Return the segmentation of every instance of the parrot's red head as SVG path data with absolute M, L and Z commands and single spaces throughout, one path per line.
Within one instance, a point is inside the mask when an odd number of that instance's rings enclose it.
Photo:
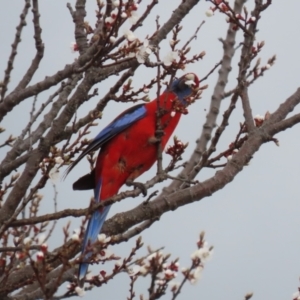
M 199 86 L 200 81 L 196 74 L 192 73 L 188 73 L 179 78 L 175 78 L 171 85 L 170 90 L 176 94 L 178 99 L 183 104 L 185 104 L 185 99 L 190 96 L 192 95 L 193 91 L 195 91 Z

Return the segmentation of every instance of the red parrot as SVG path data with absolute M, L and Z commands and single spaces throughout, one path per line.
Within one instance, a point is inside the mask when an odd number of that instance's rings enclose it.
M 139 176 L 149 169 L 157 160 L 157 140 L 155 136 L 157 120 L 157 111 L 158 107 L 162 108 L 164 113 L 160 120 L 164 134 L 161 139 L 161 145 L 163 149 L 177 125 L 181 116 L 181 111 L 177 109 L 179 105 L 184 108 L 189 104 L 186 100 L 199 85 L 199 80 L 197 76 L 191 72 L 179 78 L 175 78 L 170 85 L 162 94 L 159 98 L 148 103 L 136 105 L 122 113 L 97 135 L 75 161 L 68 167 L 67 175 L 83 157 L 96 149 L 101 148 L 96 163 L 95 169 L 90 173 L 77 180 L 73 185 L 73 190 L 81 190 L 94 189 L 94 196 L 97 203 L 113 196 L 118 193 L 123 184 L 132 182 Z M 82 252 L 84 255 L 84 262 L 80 263 L 78 277 L 81 281 L 85 276 L 88 269 L 88 261 L 92 254 L 86 251 L 87 246 L 95 243 L 111 206 L 107 206 L 93 213 L 86 230 L 82 247 Z

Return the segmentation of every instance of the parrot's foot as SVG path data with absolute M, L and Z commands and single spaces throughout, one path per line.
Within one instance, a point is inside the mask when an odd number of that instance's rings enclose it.
M 136 188 L 139 188 L 144 196 L 148 195 L 147 194 L 147 189 L 145 185 L 143 183 L 139 182 L 134 182 L 133 180 L 129 179 L 126 181 L 126 185 L 128 186 L 132 186 Z

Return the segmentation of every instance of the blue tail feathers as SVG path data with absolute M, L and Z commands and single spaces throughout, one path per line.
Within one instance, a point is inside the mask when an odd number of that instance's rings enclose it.
M 100 210 L 95 211 L 92 216 L 88 223 L 87 229 L 86 230 L 82 247 L 82 253 L 84 253 L 88 244 L 92 244 L 96 242 L 98 236 L 105 221 L 111 205 L 107 206 Z M 90 264 L 85 262 L 88 261 L 92 254 L 93 253 L 89 252 L 84 255 L 83 261 L 85 261 L 81 263 L 79 267 L 78 276 L 79 280 L 82 280 L 85 276 L 88 270 L 89 265 Z M 101 181 L 102 180 L 99 180 L 95 189 L 95 199 L 98 204 L 100 201 Z

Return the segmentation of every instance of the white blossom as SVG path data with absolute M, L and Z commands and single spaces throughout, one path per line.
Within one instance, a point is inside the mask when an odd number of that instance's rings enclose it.
M 136 54 L 137 61 L 140 63 L 145 63 L 145 61 L 152 52 L 151 46 L 149 45 L 149 41 L 146 39 L 143 44 L 144 45 L 140 46 L 138 52 Z
M 77 228 L 73 230 L 74 235 L 75 234 L 78 234 L 79 235 L 81 231 L 79 228 Z
M 121 15 L 122 18 L 127 18 L 127 13 L 126 12 L 122 12 Z
M 202 263 L 204 263 L 211 258 L 212 252 L 208 247 L 205 243 L 203 247 L 198 249 L 194 252 L 192 253 L 191 257 L 192 259 L 196 259 L 196 258 L 200 259 Z
M 120 1 L 118 0 L 113 0 L 112 3 L 113 6 L 118 7 L 120 6 Z
M 72 233 L 71 239 L 74 241 L 79 241 L 80 240 L 79 235 L 74 233 L 73 235 Z
M 106 17 L 105 19 L 105 23 L 108 24 L 113 24 L 115 20 L 114 18 L 110 17 Z
M 170 276 L 174 274 L 174 272 L 172 270 L 168 269 L 164 271 L 165 275 Z
M 265 68 L 268 69 L 272 68 L 271 67 L 271 65 L 270 64 L 266 64 Z
M 153 260 L 151 259 L 158 259 L 158 263 L 161 263 L 163 258 L 163 253 L 160 251 L 156 252 L 155 252 L 151 254 L 147 257 L 147 261 L 150 262 Z
M 16 259 L 18 259 L 22 256 L 21 255 L 18 251 L 15 255 Z
M 73 233 L 71 237 L 72 240 L 74 241 L 78 241 L 81 239 L 79 237 L 80 233 L 80 229 L 75 229 L 74 228 Z
M 197 282 L 201 277 L 203 268 L 202 266 L 198 266 L 191 274 L 192 275 L 192 279 L 189 281 L 193 284 L 197 283 Z
M 78 51 L 78 47 L 76 42 L 71 42 L 70 47 L 72 53 L 76 53 L 74 52 Z
M 64 163 L 64 161 L 61 156 L 58 156 L 57 158 L 56 156 L 54 160 L 56 164 L 60 164 Z
M 56 184 L 59 179 L 60 175 L 59 177 L 59 171 L 57 167 L 55 165 L 49 172 L 49 177 L 54 185 L 55 184 Z
M 30 237 L 26 237 L 25 239 L 24 237 L 23 244 L 26 245 L 30 245 L 32 243 L 32 239 Z
M 264 116 L 257 114 L 259 115 L 257 115 L 253 118 L 259 120 L 264 120 Z
M 135 39 L 136 41 L 136 36 L 134 34 L 131 30 L 127 29 L 126 31 L 125 29 L 124 35 L 126 39 L 130 42 L 134 41 Z
M 139 272 L 140 274 L 144 275 L 148 273 L 148 270 L 145 266 L 141 266 Z
M 188 269 L 186 267 L 182 267 L 181 270 L 182 273 L 185 273 Z
M 90 272 L 89 271 L 85 277 L 86 280 L 91 280 L 93 277 L 92 273 Z
M 175 40 L 171 39 L 169 42 L 170 46 L 174 46 L 175 42 Z
M 106 235 L 102 233 L 103 234 L 99 234 L 98 237 L 98 241 L 100 242 L 104 242 L 104 241 L 106 237 Z
M 44 258 L 44 253 L 42 251 L 38 251 L 36 255 L 38 261 L 39 260 L 43 260 Z
M 108 237 L 104 234 L 102 233 L 98 235 L 98 241 L 101 243 L 108 243 L 111 239 L 111 237 Z
M 170 279 L 176 277 L 177 275 L 177 273 L 176 272 L 169 269 L 168 269 L 164 271 L 164 274 L 166 279 Z
M 170 281 L 168 284 L 168 285 L 172 291 L 177 291 L 180 285 L 180 283 L 176 281 Z
M 114 21 L 112 22 L 114 22 L 118 14 L 119 10 L 117 7 L 111 12 L 110 16 L 113 18 Z
M 42 243 L 41 246 L 42 251 L 45 252 L 47 251 L 48 247 L 47 243 Z
M 171 66 L 173 62 L 176 62 L 179 58 L 179 56 L 177 52 L 175 51 L 171 51 L 164 57 L 163 62 L 165 66 Z
M 79 287 L 78 285 L 75 289 L 75 292 L 79 295 L 77 296 L 82 297 L 86 294 L 85 293 L 84 289 Z
M 114 44 L 116 40 L 116 37 L 112 36 L 109 38 L 110 43 Z
M 38 202 L 42 200 L 44 196 L 41 194 L 37 193 L 36 195 L 35 193 L 35 197 L 34 201 L 39 201 L 35 203 L 38 204 Z
M 97 256 L 97 260 L 99 260 L 100 261 L 105 260 L 113 256 L 113 252 L 109 251 L 111 250 L 106 249 L 105 250 L 101 250 L 101 251 Z
M 129 276 L 133 276 L 137 275 L 140 271 L 141 267 L 137 265 L 134 266 L 129 269 L 128 268 L 128 272 Z
M 155 284 L 160 285 L 164 285 L 165 283 L 165 281 L 161 279 L 159 279 L 155 281 Z
M 207 17 L 211 17 L 215 14 L 214 13 L 212 9 L 210 9 L 205 12 L 205 13 Z
M 41 234 L 38 236 L 37 243 L 38 245 L 42 245 L 44 242 L 46 238 L 46 235 L 45 234 Z
M 115 262 L 115 265 L 119 267 L 121 267 L 123 265 L 123 261 L 121 260 L 117 260 L 119 261 Z
M 132 10 L 131 15 L 128 19 L 131 24 L 134 25 L 136 24 L 139 18 L 139 17 L 137 13 L 138 12 L 133 11 Z
M 136 55 L 134 52 L 130 52 L 127 56 L 128 58 L 132 58 L 137 56 Z

